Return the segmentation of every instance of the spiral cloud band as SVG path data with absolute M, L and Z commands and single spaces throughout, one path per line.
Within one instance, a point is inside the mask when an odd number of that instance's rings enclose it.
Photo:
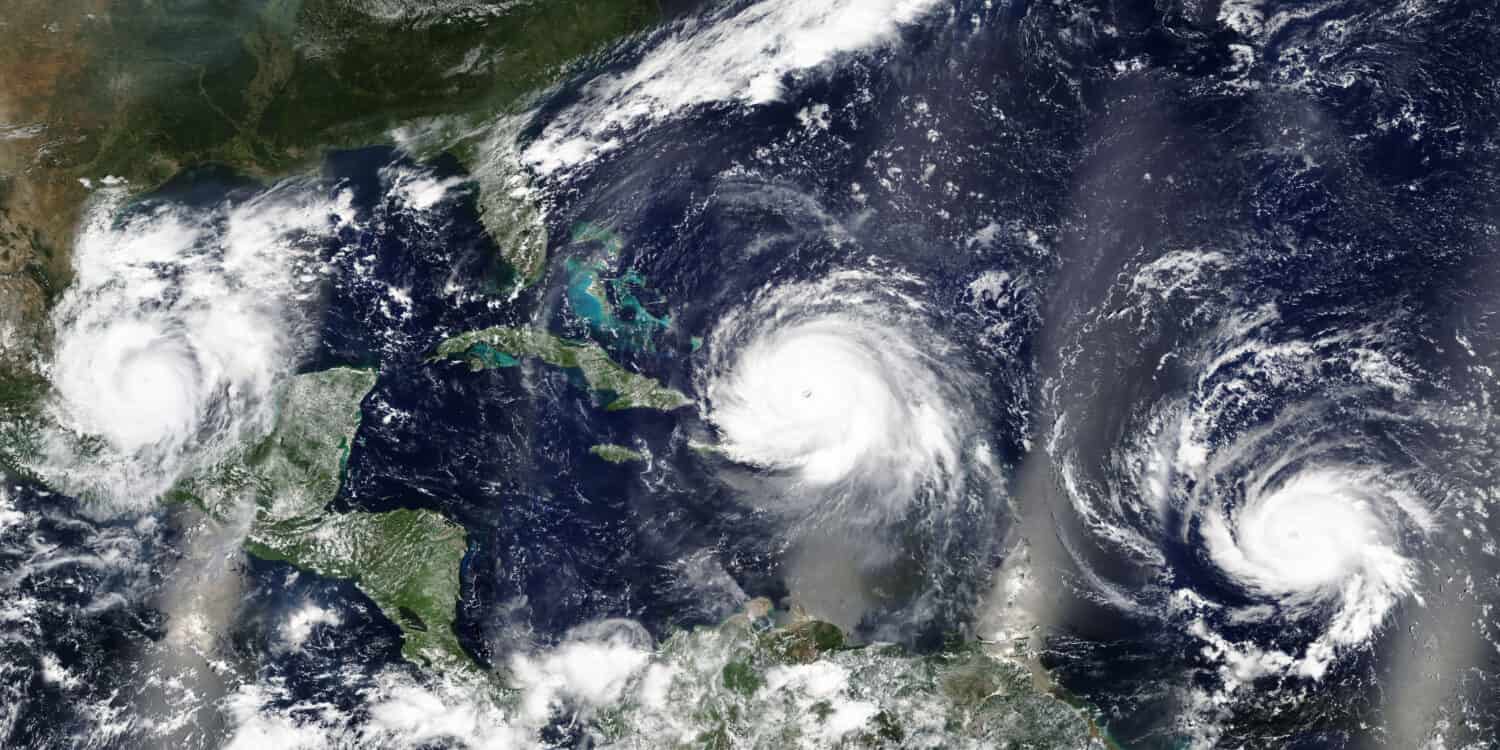
M 959 481 L 965 440 L 973 432 L 968 416 L 959 409 L 954 377 L 941 371 L 941 341 L 923 333 L 920 303 L 896 290 L 890 279 L 874 272 L 844 272 L 819 283 L 767 289 L 745 309 L 728 316 L 714 332 L 712 357 L 706 377 L 706 414 L 722 435 L 724 451 L 736 461 L 785 475 L 827 507 L 806 510 L 897 517 L 920 492 L 950 493 Z M 857 497 L 872 501 L 864 507 L 846 507 Z
M 1416 592 L 1419 546 L 1435 525 L 1425 504 L 1402 480 L 1395 456 L 1382 465 L 1378 420 L 1343 431 L 1331 415 L 1341 406 L 1389 390 L 1393 381 L 1359 368 L 1374 355 L 1343 340 L 1268 342 L 1254 338 L 1264 323 L 1275 318 L 1262 312 L 1257 324 L 1228 330 L 1240 341 L 1211 362 L 1201 375 L 1197 394 L 1175 417 L 1179 429 L 1158 431 L 1176 441 L 1170 482 L 1182 495 L 1158 506 L 1164 514 L 1180 507 L 1183 534 L 1196 535 L 1216 571 L 1258 605 L 1232 608 L 1228 623 L 1278 622 L 1304 632 L 1302 648 L 1292 651 L 1233 645 L 1217 636 L 1204 636 L 1219 648 L 1258 663 L 1254 670 L 1287 673 L 1316 680 L 1324 678 L 1340 653 L 1369 645 L 1399 601 Z M 1322 374 L 1334 368 L 1348 368 L 1348 381 L 1330 389 Z M 1270 421 L 1248 420 L 1245 415 L 1272 406 Z
M 814 281 L 766 284 L 714 326 L 697 376 L 702 412 L 715 431 L 720 452 L 749 474 L 724 473 L 744 501 L 763 510 L 778 523 L 790 596 L 807 611 L 847 629 L 866 628 L 874 639 L 897 640 L 910 634 L 909 624 L 951 620 L 966 610 L 989 569 L 995 527 L 1007 506 L 997 462 L 978 415 L 987 413 L 989 399 L 962 351 L 942 334 L 942 315 L 929 307 L 930 292 L 921 280 L 896 269 L 873 266 L 832 273 Z M 905 573 L 916 567 L 928 572 L 918 580 Z
M 1399 540 L 1406 526 L 1419 531 L 1430 523 L 1418 504 L 1402 489 L 1356 468 L 1328 467 L 1301 471 L 1276 487 L 1265 481 L 1252 489 L 1236 512 L 1216 507 L 1203 509 L 1199 518 L 1207 552 L 1218 568 L 1234 582 L 1279 607 L 1283 615 L 1294 619 L 1316 613 L 1321 608 L 1333 612 L 1319 635 L 1294 665 L 1302 677 L 1321 678 L 1338 648 L 1355 646 L 1368 640 L 1400 598 L 1413 592 L 1416 568 Z
M 1062 412 L 1048 445 L 1062 458 L 1057 475 L 1092 546 L 1082 553 L 1067 550 L 1080 570 L 1080 589 L 1089 600 L 1129 612 L 1132 617 L 1160 617 L 1187 637 L 1189 659 L 1204 669 L 1202 682 L 1182 690 L 1185 725 L 1203 745 L 1214 745 L 1238 706 L 1261 699 L 1261 680 L 1321 682 L 1326 691 L 1359 679 L 1348 666 L 1374 651 L 1407 602 L 1422 605 L 1440 526 L 1427 468 L 1406 449 L 1441 413 L 1413 393 L 1418 377 L 1396 341 L 1381 326 L 1319 332 L 1289 325 L 1272 303 L 1216 308 L 1214 324 L 1190 350 L 1180 345 L 1154 370 L 1164 386 L 1185 375 L 1188 388 L 1165 390 L 1157 400 L 1106 429 L 1111 444 L 1104 456 L 1075 449 L 1088 429 L 1099 429 L 1087 399 L 1055 401 Z M 1124 306 L 1101 336 L 1157 324 L 1164 297 L 1209 310 L 1224 304 L 1216 277 L 1230 272 L 1228 258 L 1211 253 L 1178 253 L 1148 265 L 1121 286 Z M 1133 575 L 1154 585 L 1115 584 Z
M 1354 576 L 1383 589 L 1400 588 L 1409 563 L 1394 546 L 1382 501 L 1357 473 L 1327 470 L 1298 475 L 1263 496 L 1253 496 L 1233 519 L 1220 514 L 1205 515 L 1203 529 L 1209 552 L 1224 571 L 1267 596 L 1318 596 L 1340 588 Z
M 66 486 L 124 503 L 144 503 L 167 488 L 193 461 L 213 459 L 217 451 L 268 422 L 274 386 L 291 370 L 306 333 L 305 316 L 288 314 L 314 293 L 322 262 L 314 249 L 351 216 L 346 197 L 331 200 L 294 185 L 242 203 L 197 209 L 166 203 L 123 211 L 125 195 L 118 187 L 102 191 L 80 236 L 75 255 L 76 281 L 53 314 L 58 345 L 52 374 L 56 389 L 53 416 L 64 431 L 49 440 L 47 462 L 63 467 L 51 472 Z M 79 438 L 98 439 L 106 447 L 90 462 L 73 461 Z

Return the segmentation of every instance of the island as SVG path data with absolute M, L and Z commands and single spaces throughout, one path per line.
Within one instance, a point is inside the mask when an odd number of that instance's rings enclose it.
M 756 747 L 913 747 L 1080 748 L 1111 750 L 1114 746 L 1088 708 L 1078 707 L 1038 686 L 1030 670 L 1020 661 L 993 653 L 990 644 L 956 639 L 937 652 L 917 654 L 893 644 L 852 644 L 838 627 L 795 611 L 777 611 L 767 599 L 751 599 L 742 611 L 718 625 L 678 631 L 663 640 L 622 687 L 622 702 L 591 721 L 591 739 L 607 746 L 645 736 L 672 737 L 678 747 L 711 748 Z
M 598 458 L 612 463 L 621 464 L 636 461 L 645 461 L 648 457 L 641 452 L 624 446 L 613 444 L 599 444 L 590 447 L 590 453 Z
M 631 372 L 612 360 L 608 353 L 596 344 L 567 340 L 536 329 L 524 328 L 494 327 L 465 333 L 446 339 L 438 345 L 429 361 L 452 359 L 466 361 L 473 370 L 518 366 L 522 358 L 533 357 L 553 366 L 579 371 L 593 391 L 614 394 L 606 406 L 607 411 L 641 408 L 669 411 L 691 405 L 692 401 L 683 393 L 665 386 L 650 378 Z

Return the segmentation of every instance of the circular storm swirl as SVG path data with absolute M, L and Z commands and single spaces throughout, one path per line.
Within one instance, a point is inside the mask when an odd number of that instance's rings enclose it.
M 1264 393 L 1275 389 L 1257 379 L 1264 374 L 1226 373 L 1218 388 L 1179 414 L 1178 430 L 1156 430 L 1157 434 L 1174 435 L 1176 460 L 1170 468 L 1164 491 L 1178 494 L 1161 502 L 1162 521 L 1188 549 L 1200 549 L 1219 576 L 1251 600 L 1248 606 L 1222 601 L 1223 631 L 1204 630 L 1210 642 L 1260 639 L 1239 629 L 1261 623 L 1276 626 L 1280 643 L 1288 631 L 1302 633 L 1298 649 L 1275 655 L 1276 670 L 1320 680 L 1341 652 L 1370 644 L 1398 602 L 1417 588 L 1417 559 L 1422 541 L 1434 525 L 1427 508 L 1401 477 L 1393 455 L 1389 464 L 1382 462 L 1378 422 L 1341 430 L 1335 416 L 1339 400 L 1357 398 L 1358 388 L 1335 399 L 1286 406 L 1274 420 L 1249 431 L 1237 420 L 1239 399 L 1218 399 L 1256 381 Z M 1178 569 L 1182 582 L 1193 588 L 1194 572 Z M 1205 627 L 1214 617 L 1198 611 L 1196 622 Z
M 1180 696 L 1194 710 L 1189 721 L 1210 745 L 1245 704 L 1276 698 L 1254 687 L 1260 679 L 1324 681 L 1327 690 L 1358 689 L 1360 654 L 1370 654 L 1407 600 L 1421 602 L 1439 528 L 1428 492 L 1436 484 L 1408 448 L 1424 438 L 1438 407 L 1414 398 L 1409 374 L 1378 329 L 1319 336 L 1284 326 L 1276 308 L 1265 307 L 1226 316 L 1199 351 L 1183 357 L 1184 376 L 1161 377 L 1161 384 L 1188 383 L 1188 388 L 1162 393 L 1159 402 L 1127 416 L 1107 412 L 1108 399 L 1057 401 L 1067 418 L 1059 420 L 1048 444 L 1060 447 L 1059 477 L 1089 543 L 1065 548 L 1079 568 L 1082 597 L 1127 611 L 1132 618 L 1158 618 L 1172 625 L 1187 667 L 1202 677 Z M 1086 439 L 1097 430 L 1108 443 Z
M 237 203 L 201 208 L 159 202 L 125 210 L 122 193 L 106 193 L 92 209 L 74 250 L 77 280 L 52 314 L 58 348 L 50 371 L 55 388 L 54 415 L 67 434 L 49 442 L 42 470 L 73 490 L 95 492 L 117 501 L 137 501 L 162 493 L 191 465 L 237 447 L 242 436 L 267 429 L 277 380 L 289 373 L 307 326 L 288 312 L 317 280 L 314 250 L 336 223 L 332 203 L 294 185 Z M 101 453 L 66 436 L 93 437 L 110 450 Z M 90 461 L 77 461 L 79 451 L 89 452 Z
M 1369 586 L 1381 592 L 1407 588 L 1410 564 L 1396 548 L 1381 491 L 1367 484 L 1364 477 L 1336 470 L 1321 470 L 1297 475 L 1271 491 L 1251 495 L 1233 519 L 1217 512 L 1204 515 L 1202 531 L 1208 544 L 1207 549 L 1220 568 L 1245 585 L 1273 597 L 1316 597 L 1330 595 L 1354 581 L 1357 587 Z
M 1322 611 L 1330 613 L 1320 632 L 1294 666 L 1301 676 L 1321 678 L 1338 649 L 1355 646 L 1371 638 L 1400 598 L 1412 593 L 1416 583 L 1414 566 L 1403 540 L 1413 532 L 1425 532 L 1431 523 L 1422 506 L 1405 489 L 1361 467 L 1323 466 L 1299 469 L 1283 478 L 1277 470 L 1246 479 L 1245 495 L 1231 510 L 1221 503 L 1203 503 L 1195 513 L 1207 553 L 1222 574 L 1244 590 L 1278 606 L 1282 618 L 1299 619 Z
M 188 442 L 203 419 L 208 399 L 204 369 L 196 346 L 180 331 L 175 331 L 158 321 L 126 318 L 112 324 L 77 333 L 64 341 L 57 354 L 56 383 L 59 395 L 72 405 L 75 414 L 90 432 L 103 436 L 120 452 L 131 453 L 156 445 L 177 446 Z
M 965 377 L 941 366 L 948 347 L 922 321 L 923 305 L 899 289 L 918 283 L 895 275 L 850 271 L 837 274 L 819 283 L 764 288 L 749 305 L 725 317 L 712 333 L 710 358 L 703 376 L 704 412 L 719 432 L 726 456 L 791 480 L 787 511 L 835 514 L 850 511 L 876 518 L 898 516 L 918 497 L 946 498 L 958 492 L 969 463 L 988 464 L 987 454 L 975 463 L 962 458 L 976 430 L 968 413 L 958 407 Z
M 1336 338 L 1279 341 L 1263 339 L 1265 324 L 1227 326 L 1228 338 L 1202 370 L 1193 396 L 1161 413 L 1150 430 L 1148 454 L 1173 457 L 1154 482 L 1137 482 L 1136 491 L 1148 497 L 1156 491 L 1160 520 L 1190 549 L 1201 550 L 1218 575 L 1256 603 L 1246 608 L 1225 600 L 1224 632 L 1245 636 L 1237 626 L 1265 622 L 1304 633 L 1297 650 L 1276 657 L 1280 670 L 1320 680 L 1341 652 L 1369 645 L 1401 598 L 1415 593 L 1421 542 L 1435 526 L 1425 505 L 1406 483 L 1405 456 L 1389 450 L 1389 435 L 1403 426 L 1362 405 L 1396 395 L 1388 378 L 1368 366 L 1378 343 Z M 1326 375 L 1342 370 L 1348 374 L 1331 382 Z M 1192 571 L 1178 570 L 1188 582 L 1197 580 Z M 1354 413 L 1366 416 L 1355 422 L 1341 416 Z

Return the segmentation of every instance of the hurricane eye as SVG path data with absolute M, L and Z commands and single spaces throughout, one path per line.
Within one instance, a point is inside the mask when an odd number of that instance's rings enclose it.
M 322 278 L 308 272 L 316 242 L 334 229 L 333 208 L 322 196 L 289 191 L 204 209 L 165 202 L 152 210 L 125 208 L 125 191 L 112 188 L 90 212 L 74 251 L 78 277 L 53 312 L 57 333 L 52 410 L 58 425 L 109 448 L 91 464 L 68 461 L 72 440 L 63 437 L 46 443 L 58 454 L 48 459 L 68 468 L 56 477 L 60 485 L 134 507 L 151 501 L 200 460 L 270 427 L 276 385 L 292 372 L 307 324 L 303 308 Z
M 955 463 L 963 442 L 974 435 L 973 419 L 965 410 L 943 365 L 904 329 L 917 323 L 889 317 L 900 313 L 859 304 L 871 292 L 861 287 L 882 283 L 877 279 L 847 272 L 823 283 L 768 290 L 750 308 L 729 314 L 714 333 L 713 341 L 744 342 L 741 346 L 720 346 L 703 375 L 706 417 L 717 427 L 728 455 L 746 464 L 783 473 L 810 487 L 854 484 L 875 504 L 849 511 L 875 516 L 900 512 L 922 490 L 945 481 L 938 467 Z

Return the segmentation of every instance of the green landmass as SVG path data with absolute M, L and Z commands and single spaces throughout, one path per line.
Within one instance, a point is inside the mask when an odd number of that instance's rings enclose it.
M 438 0 L 270 0 L 251 4 L 235 0 L 202 0 L 191 4 L 122 0 L 16 1 L 24 7 L 6 26 L 19 44 L 9 68 L 32 73 L 33 91 L 12 92 L 48 130 L 66 128 L 94 136 L 50 154 L 51 164 L 80 176 L 116 175 L 154 185 L 193 163 L 220 162 L 250 173 L 277 174 L 313 164 L 322 148 L 389 142 L 392 130 L 429 116 L 453 118 L 452 135 L 467 135 L 467 127 L 512 107 L 522 96 L 554 82 L 566 64 L 662 18 L 657 0 L 564 0 L 476 5 Z M 39 71 L 22 56 L 52 53 L 58 60 L 50 71 Z M 47 27 L 60 23 L 71 33 L 65 42 L 49 38 Z
M 0 372 L 0 472 L 36 479 L 34 472 L 28 468 L 39 454 L 41 437 L 39 427 L 42 417 L 40 404 L 48 383 L 39 376 L 22 371 L 10 373 Z
M 643 453 L 624 446 L 612 444 L 601 444 L 590 447 L 590 454 L 612 463 L 621 464 L 636 461 L 643 461 L 647 458 Z
M 246 542 L 246 551 L 262 559 L 283 561 L 321 575 L 354 581 L 402 631 L 404 657 L 435 668 L 466 667 L 471 660 L 459 644 L 453 630 L 459 592 L 459 566 L 466 548 L 465 532 L 433 511 L 401 509 L 382 513 L 327 514 L 320 518 L 303 517 L 284 519 L 257 529 Z
M 479 4 L 457 0 L 199 0 L 189 3 L 148 0 L 7 0 L 0 26 L 0 203 L 0 371 L 29 370 L 50 347 L 46 310 L 71 280 L 71 243 L 90 190 L 80 181 L 119 176 L 135 191 L 149 191 L 186 168 L 213 163 L 266 180 L 315 168 L 326 149 L 398 142 L 421 157 L 451 152 L 476 176 L 482 221 L 495 239 L 508 285 L 513 290 L 539 279 L 547 258 L 532 207 L 512 197 L 514 171 L 497 161 L 513 139 L 505 116 L 522 110 L 527 96 L 555 82 L 575 63 L 664 18 L 661 0 L 557 0 Z
M 956 641 L 936 654 L 914 654 L 890 645 L 851 646 L 839 628 L 829 623 L 793 617 L 776 624 L 768 601 L 754 600 L 746 611 L 715 627 L 675 633 L 662 642 L 623 702 L 595 717 L 593 725 L 603 746 L 655 737 L 662 747 L 726 748 L 836 747 L 1104 748 L 1111 747 L 1091 717 L 1038 687 L 1029 669 L 1015 661 L 991 654 L 984 643 Z
M 836 626 L 793 613 L 773 611 L 769 600 L 755 599 L 743 611 L 717 625 L 673 632 L 653 647 L 636 637 L 628 627 L 596 629 L 550 648 L 517 655 L 494 675 L 458 671 L 450 684 L 498 716 L 522 743 L 545 732 L 550 722 L 564 718 L 579 747 L 654 748 L 677 750 L 786 750 L 790 748 L 962 748 L 974 750 L 1116 750 L 1089 708 L 1068 703 L 1034 678 L 1029 667 L 981 642 L 955 642 L 936 653 L 916 654 L 892 645 L 852 645 Z M 432 736 L 437 745 L 466 735 Z M 570 693 L 582 687 L 586 698 L 570 701 Z
M 148 192 L 186 169 L 213 163 L 262 180 L 314 170 L 327 149 L 396 143 L 420 158 L 451 153 L 474 176 L 482 221 L 500 249 L 501 290 L 516 290 L 539 279 L 546 265 L 545 242 L 531 202 L 520 196 L 510 155 L 518 115 L 532 95 L 620 39 L 649 27 L 669 13 L 660 0 L 563 0 L 481 3 L 453 0 L 201 0 L 181 4 L 148 0 L 11 0 L 0 15 L 0 152 L 0 468 L 20 472 L 37 448 L 35 412 L 48 390 L 39 368 L 51 346 L 47 312 L 71 282 L 73 237 L 92 190 L 105 176 L 119 178 L 134 193 Z M 328 457 L 345 449 L 306 431 L 309 424 L 352 440 L 360 392 L 318 398 L 305 391 L 351 386 L 353 376 L 319 374 L 293 382 L 278 430 L 242 459 L 183 482 L 173 494 L 226 514 L 243 493 L 253 493 L 257 517 L 247 545 L 254 554 L 283 559 L 310 570 L 357 580 L 406 633 L 408 655 L 442 652 L 465 658 L 450 633 L 462 532 L 431 513 L 331 514 L 322 510 L 337 490 L 339 473 Z M 687 399 L 613 365 L 601 352 L 558 350 L 538 355 L 581 370 L 599 390 L 617 394 L 610 407 L 675 408 Z M 434 554 L 407 559 L 389 550 L 428 545 Z
M 593 391 L 613 395 L 605 407 L 609 410 L 644 408 L 668 411 L 690 405 L 691 401 L 682 393 L 662 385 L 652 379 L 629 371 L 613 361 L 603 348 L 593 343 L 569 341 L 535 329 L 494 327 L 465 333 L 450 338 L 438 344 L 432 360 L 457 359 L 466 361 L 473 370 L 516 366 L 521 358 L 534 357 L 550 365 L 579 371 Z
M 375 373 L 352 369 L 335 369 L 293 377 L 282 399 L 279 417 L 272 433 L 243 457 L 177 485 L 171 498 L 195 502 L 217 518 L 230 518 L 247 497 L 253 499 L 255 513 L 245 545 L 246 552 L 262 559 L 282 561 L 317 574 L 353 581 L 403 633 L 403 655 L 415 662 L 442 668 L 466 667 L 470 662 L 452 630 L 459 596 L 459 567 L 468 543 L 463 529 L 433 511 L 402 509 L 379 513 L 338 513 L 327 510 L 340 485 L 349 448 L 360 421 L 360 403 L 374 383 Z

